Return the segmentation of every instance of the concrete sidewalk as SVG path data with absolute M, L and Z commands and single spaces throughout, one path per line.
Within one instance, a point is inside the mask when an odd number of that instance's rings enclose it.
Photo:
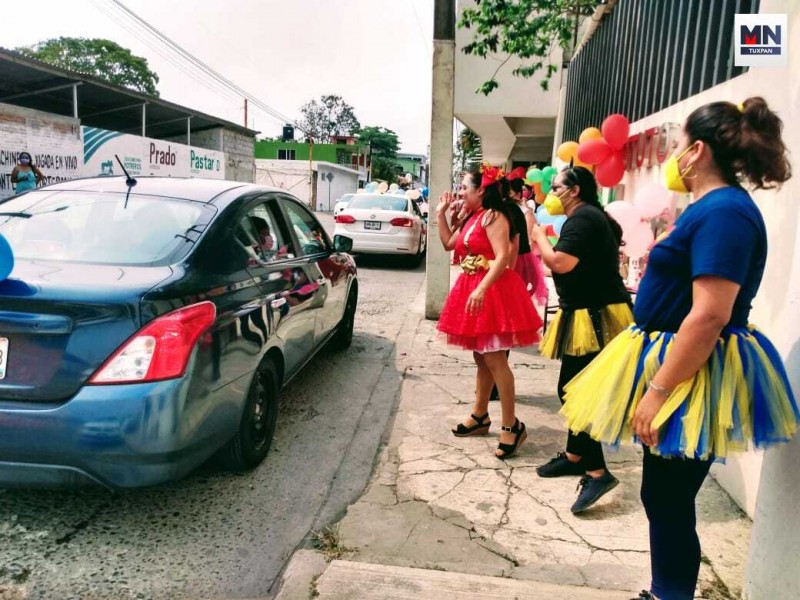
M 458 598 L 491 597 L 501 578 L 520 580 L 506 598 L 630 598 L 649 585 L 648 527 L 639 499 L 641 464 L 639 449 L 629 448 L 606 454 L 610 469 L 622 483 L 583 516 L 572 515 L 569 509 L 576 496 L 577 478 L 540 479 L 534 469 L 564 447 L 565 433 L 555 393 L 559 363 L 540 358 L 533 349 L 510 354 L 516 378 L 519 418 L 526 423 L 530 435 L 516 457 L 502 462 L 492 455 L 498 441 L 499 403 L 489 405 L 494 422 L 491 434 L 484 438 L 454 438 L 448 429 L 471 411 L 475 370 L 469 353 L 448 348 L 436 336 L 434 322 L 424 321 L 422 298 L 409 309 L 418 315 L 415 330 L 397 345 L 398 369 L 404 372 L 399 407 L 388 444 L 382 452 L 369 487 L 336 527 L 333 543 L 343 560 L 361 564 L 342 565 L 337 562 L 316 580 L 327 566 L 315 552 L 301 550 L 287 570 L 280 599 L 309 598 L 309 589 L 328 598 L 378 598 L 363 592 L 346 591 L 340 580 L 361 580 L 378 590 L 394 584 L 399 592 L 385 598 L 426 598 L 425 590 Z M 699 497 L 698 524 L 704 557 L 697 597 L 719 599 L 740 598 L 751 523 L 713 479 L 708 479 Z M 453 579 L 442 579 L 441 571 L 484 577 L 468 578 L 473 587 L 453 587 Z M 382 572 L 373 565 L 415 568 L 419 571 Z M 418 581 L 413 592 L 403 596 L 403 582 Z M 476 589 L 485 595 L 469 595 Z

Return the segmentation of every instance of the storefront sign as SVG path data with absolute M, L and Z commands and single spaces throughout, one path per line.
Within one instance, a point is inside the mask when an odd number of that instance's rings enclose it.
M 627 144 L 623 149 L 623 161 L 627 171 L 633 171 L 643 167 L 648 168 L 662 164 L 672 151 L 674 143 L 680 132 L 680 125 L 673 123 L 666 123 L 660 126 L 648 129 L 629 137 Z

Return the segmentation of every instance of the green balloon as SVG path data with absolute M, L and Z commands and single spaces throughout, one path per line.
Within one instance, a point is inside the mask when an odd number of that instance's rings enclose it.
M 552 166 L 548 166 L 543 169 L 544 178 L 546 179 L 550 179 L 558 173 L 558 169 Z
M 542 192 L 546 194 L 550 192 L 551 188 L 552 180 L 552 178 L 546 178 L 542 180 L 541 185 Z
M 543 181 L 545 177 L 543 171 L 537 168 L 533 168 L 528 170 L 526 174 L 526 179 L 533 183 L 539 183 Z

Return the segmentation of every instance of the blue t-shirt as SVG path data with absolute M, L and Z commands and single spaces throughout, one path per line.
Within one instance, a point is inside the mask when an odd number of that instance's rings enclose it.
M 652 249 L 644 276 L 639 288 L 634 308 L 634 314 L 637 325 L 646 331 L 676 332 L 692 308 L 692 286 L 694 279 L 703 276 L 716 276 L 739 284 L 741 288 L 735 301 L 729 327 L 743 327 L 747 325 L 752 301 L 758 290 L 763 274 L 767 253 L 767 234 L 761 213 L 748 193 L 740 187 L 727 187 L 711 191 L 699 201 L 690 205 L 678 219 L 672 232 Z

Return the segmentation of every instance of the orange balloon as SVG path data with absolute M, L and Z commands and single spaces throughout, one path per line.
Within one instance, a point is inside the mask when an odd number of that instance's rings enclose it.
M 600 129 L 595 127 L 589 127 L 582 131 L 579 137 L 579 143 L 582 143 L 588 140 L 595 139 L 602 139 L 602 133 Z
M 557 154 L 558 158 L 564 162 L 569 162 L 577 157 L 578 142 L 572 141 L 568 141 L 563 143 L 558 147 Z

